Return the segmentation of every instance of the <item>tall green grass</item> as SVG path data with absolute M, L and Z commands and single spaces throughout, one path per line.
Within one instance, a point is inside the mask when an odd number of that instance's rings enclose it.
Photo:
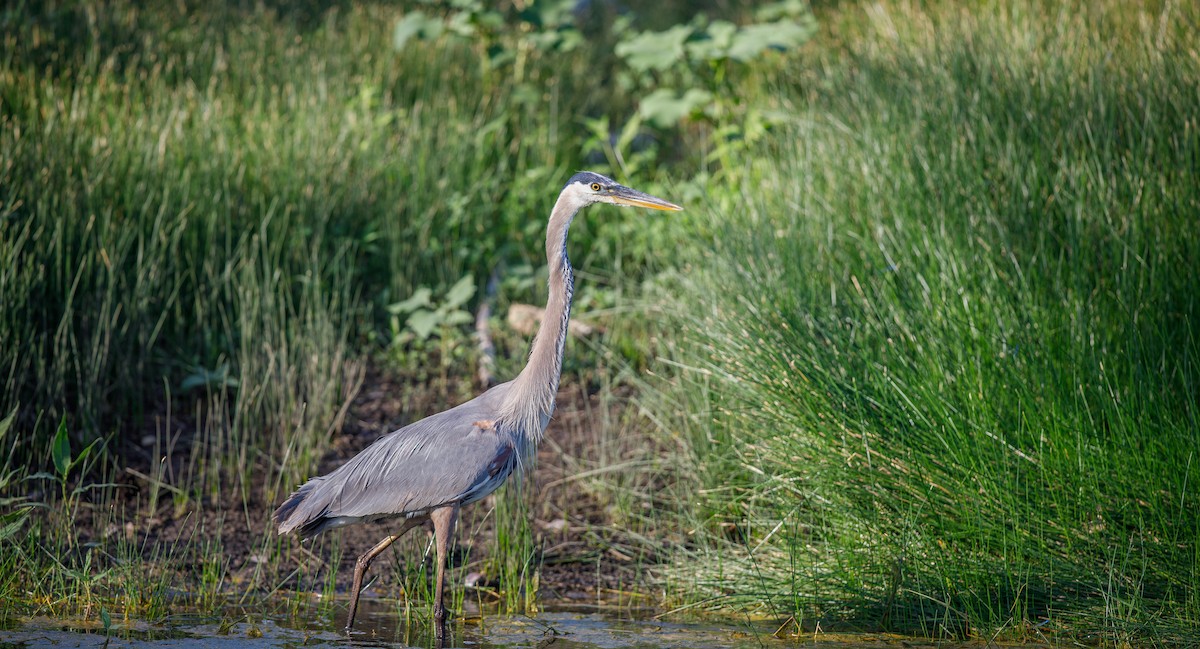
M 350 384 L 353 372 L 339 367 L 347 338 L 371 335 L 377 308 L 407 296 L 416 285 L 447 286 L 468 273 L 481 283 L 502 262 L 542 264 L 543 221 L 560 180 L 578 167 L 593 136 L 585 119 L 628 110 L 630 98 L 593 77 L 613 62 L 583 47 L 574 53 L 522 52 L 523 67 L 490 58 L 485 44 L 447 38 L 394 50 L 390 31 L 403 9 L 367 3 L 344 7 L 186 4 L 140 8 L 116 2 L 15 4 L 0 14 L 6 48 L 0 71 L 4 161 L 0 174 L 4 314 L 0 334 L 4 386 L 0 410 L 22 405 L 25 425 L 44 432 L 65 412 L 84 438 L 143 423 L 170 391 L 242 386 L 228 413 L 245 427 L 273 431 L 294 429 L 300 404 L 308 404 L 303 426 L 323 430 L 341 397 L 327 383 Z M 620 218 L 582 226 L 571 244 L 577 261 L 603 271 L 642 264 L 650 251 Z M 304 370 L 313 349 L 330 350 Z
M 836 25 L 823 40 L 834 48 L 807 56 L 777 91 L 793 122 L 743 167 L 737 196 L 713 201 L 707 250 L 692 261 L 705 271 L 678 282 L 692 308 L 683 326 L 690 345 L 678 358 L 686 366 L 655 410 L 690 440 L 694 491 L 692 554 L 670 574 L 684 602 L 734 604 L 805 622 L 851 617 L 892 628 L 958 635 L 1009 630 L 1029 639 L 1064 629 L 1102 632 L 1117 641 L 1191 628 L 1200 622 L 1200 335 L 1200 98 L 1195 7 L 1025 3 L 965 8 L 886 3 L 826 16 Z
M 144 6 L 118 2 L 12 3 L 0 13 L 0 413 L 19 412 L 12 429 L 23 439 L 12 462 L 25 477 L 47 466 L 55 425 L 65 416 L 76 448 L 103 437 L 108 474 L 87 476 L 88 481 L 129 480 L 118 458 L 147 452 L 166 460 L 139 483 L 150 491 L 143 514 L 150 519 L 161 495 L 170 493 L 178 512 L 201 511 L 237 501 L 245 517 L 313 474 L 363 376 L 364 359 L 391 345 L 384 309 L 419 286 L 446 287 L 467 274 L 482 283 L 498 265 L 543 265 L 544 220 L 562 180 L 583 165 L 589 118 L 630 110 L 628 96 L 601 85 L 613 58 L 583 46 L 573 53 L 521 52 L 517 60 L 492 57 L 487 41 L 445 38 L 394 49 L 391 32 L 405 8 L 375 3 L 182 3 Z M 650 248 L 620 218 L 577 228 L 571 247 L 576 261 L 606 275 L 644 263 Z M 45 551 L 30 553 L 52 574 L 62 538 L 51 511 L 32 519 L 32 538 L 45 538 Z M 535 300 L 539 292 L 529 285 L 505 299 Z M 2 494 L 49 501 L 37 488 Z M 105 512 L 110 501 L 96 498 L 85 511 Z M 31 589 L 55 598 L 55 581 Z M 263 551 L 275 547 L 263 521 Z

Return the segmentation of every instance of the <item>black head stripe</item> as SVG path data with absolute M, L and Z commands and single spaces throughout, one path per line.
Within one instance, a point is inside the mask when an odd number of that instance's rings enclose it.
M 581 183 L 587 185 L 594 183 L 598 183 L 603 186 L 607 186 L 617 184 L 613 180 L 597 173 L 587 171 L 583 171 L 575 174 L 569 179 L 564 187 L 568 186 L 574 183 Z

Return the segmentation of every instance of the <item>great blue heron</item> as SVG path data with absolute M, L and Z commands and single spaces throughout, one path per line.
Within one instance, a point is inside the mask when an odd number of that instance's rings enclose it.
M 531 459 L 553 413 L 572 301 L 573 275 L 565 244 L 569 226 L 579 210 L 595 202 L 676 211 L 680 206 L 621 185 L 599 173 L 583 172 L 573 175 L 563 188 L 548 220 L 546 243 L 549 277 L 549 300 L 526 366 L 514 380 L 495 386 L 474 399 L 385 435 L 334 471 L 304 483 L 273 514 L 280 534 L 298 531 L 304 539 L 336 527 L 402 517 L 400 527 L 357 559 L 346 629 L 353 627 L 363 576 L 372 560 L 410 529 L 431 519 L 436 537 L 437 569 L 434 609 L 437 636 L 444 636 L 445 610 L 443 600 L 444 574 L 447 552 L 460 508 L 493 493 L 526 459 Z

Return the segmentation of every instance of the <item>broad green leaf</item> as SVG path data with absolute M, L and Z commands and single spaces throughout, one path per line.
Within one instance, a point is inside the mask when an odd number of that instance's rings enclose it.
M 61 419 L 52 444 L 52 460 L 59 477 L 66 479 L 71 463 L 69 437 L 67 431 L 65 414 Z
M 527 11 L 532 10 L 533 14 L 530 17 L 537 26 L 546 29 L 556 27 L 571 26 L 574 22 L 574 11 L 578 3 L 577 0 L 550 0 L 531 3 L 532 7 L 527 5 Z
M 667 128 L 673 126 L 692 113 L 712 101 L 713 97 L 712 93 L 699 89 L 689 89 L 681 97 L 672 89 L 660 88 L 643 98 L 638 109 L 638 114 L 659 128 Z
M 403 301 L 389 305 L 385 309 L 391 314 L 395 315 L 414 312 L 417 309 L 430 306 L 431 302 L 432 290 L 427 287 L 420 287 L 407 299 Z
M 474 14 L 473 18 L 473 22 L 477 25 L 487 30 L 495 32 L 502 30 L 505 26 L 504 16 L 500 12 L 488 10 L 490 11 L 484 11 Z
M 476 288 L 473 277 L 466 275 L 459 280 L 455 285 L 451 287 L 446 296 L 445 305 L 450 308 L 456 308 L 466 303 L 475 294 Z
M 422 11 L 414 11 L 407 14 L 397 22 L 393 32 L 393 47 L 397 50 L 403 49 L 409 40 L 415 37 L 425 39 L 434 39 L 441 35 L 445 28 L 444 22 L 440 19 L 427 16 Z
M 444 24 L 446 28 L 451 34 L 465 38 L 471 38 L 475 36 L 477 31 L 476 25 L 472 21 L 470 14 L 463 12 L 458 12 L 450 15 L 448 19 Z
M 585 43 L 582 33 L 574 29 L 568 29 L 561 32 L 562 38 L 559 49 L 564 52 L 569 52 L 576 49 Z
M 415 36 L 419 36 L 425 16 L 422 12 L 415 11 L 405 15 L 396 24 L 393 31 L 393 48 L 397 50 L 402 50 L 410 39 Z
M 686 48 L 690 59 L 697 62 L 702 62 L 722 59 L 728 56 L 728 52 L 732 44 L 734 36 L 738 30 L 737 26 L 727 21 L 715 21 L 707 27 L 700 39 L 686 43 Z
M 103 627 L 106 633 L 109 632 L 112 626 L 112 621 L 111 617 L 109 613 L 105 608 L 100 608 L 100 616 Z
M 455 326 L 472 322 L 474 318 L 469 312 L 462 310 L 455 310 L 448 313 L 442 323 L 445 326 Z
M 544 52 L 548 52 L 554 50 L 561 40 L 560 34 L 556 31 L 543 31 L 539 32 L 534 32 L 525 37 L 525 40 L 530 43 L 538 50 Z
M 408 319 L 407 324 L 408 328 L 414 333 L 418 340 L 426 340 L 439 323 L 440 317 L 435 313 L 425 309 L 420 309 L 411 314 Z
M 729 58 L 739 61 L 747 61 L 753 59 L 767 49 L 789 49 L 801 45 L 812 36 L 814 29 L 810 24 L 801 25 L 794 21 L 783 20 L 775 23 L 755 24 L 742 27 L 734 37 L 729 50 Z
M 629 66 L 640 72 L 651 70 L 666 70 L 684 59 L 684 43 L 692 33 L 693 27 L 685 25 L 678 25 L 662 32 L 644 32 L 618 44 L 615 49 L 615 53 L 627 62 Z

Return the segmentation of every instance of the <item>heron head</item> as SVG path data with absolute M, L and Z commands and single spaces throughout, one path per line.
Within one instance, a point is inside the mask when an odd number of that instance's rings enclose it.
M 631 206 L 670 211 L 681 211 L 682 207 L 667 201 L 622 185 L 607 177 L 593 172 L 580 172 L 571 177 L 564 188 L 564 193 L 569 193 L 573 199 L 583 206 L 595 203 L 606 203 L 622 206 Z

